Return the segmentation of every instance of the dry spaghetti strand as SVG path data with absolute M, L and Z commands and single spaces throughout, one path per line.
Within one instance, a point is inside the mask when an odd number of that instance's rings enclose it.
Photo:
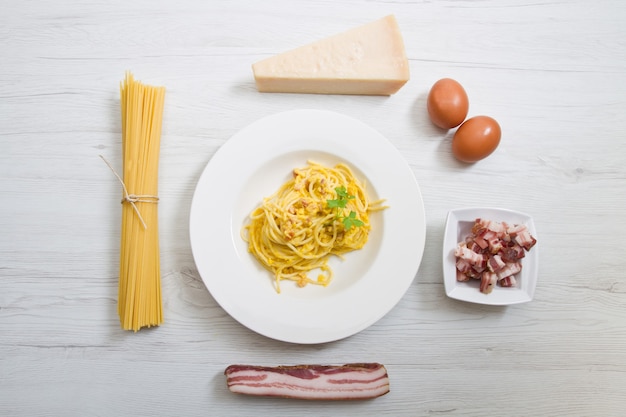
M 369 217 L 370 212 L 383 209 L 382 201 L 369 202 L 365 190 L 365 185 L 356 178 L 348 166 L 339 164 L 331 168 L 310 161 L 307 167 L 294 170 L 292 179 L 283 184 L 277 192 L 266 198 L 250 215 L 250 222 L 243 228 L 242 235 L 247 242 L 249 250 L 264 267 L 274 275 L 276 292 L 280 292 L 280 282 L 284 280 L 294 281 L 302 287 L 308 284 L 327 286 L 333 278 L 333 271 L 327 262 L 332 255 L 341 257 L 345 253 L 360 249 L 366 244 L 371 227 Z M 334 200 L 338 198 L 337 188 L 344 188 L 351 197 L 344 208 L 336 209 L 329 207 L 328 200 Z M 347 229 L 337 217 L 345 216 L 352 212 L 361 223 L 360 227 L 351 227 Z M 313 278 L 309 275 L 315 270 L 319 271 L 318 276 Z
M 143 327 L 159 326 L 163 321 L 161 289 L 158 226 L 158 169 L 165 88 L 146 85 L 136 81 L 131 73 L 127 73 L 125 79 L 120 86 L 122 125 L 122 140 L 124 197 L 122 201 L 122 217 L 118 307 L 120 322 L 123 329 L 137 331 Z M 133 196 L 147 196 L 151 198 L 128 199 L 129 194 Z

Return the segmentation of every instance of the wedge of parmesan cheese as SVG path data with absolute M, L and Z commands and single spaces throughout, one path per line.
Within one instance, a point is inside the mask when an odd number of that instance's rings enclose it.
M 400 30 L 395 17 L 390 15 L 383 18 L 318 41 L 254 63 L 252 67 L 257 88 L 261 92 L 289 93 L 375 95 L 391 95 L 398 91 L 409 79 L 409 66 Z

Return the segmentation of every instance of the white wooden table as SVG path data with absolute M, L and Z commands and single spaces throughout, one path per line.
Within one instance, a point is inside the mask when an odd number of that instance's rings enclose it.
M 626 3 L 616 0 L 553 2 L 511 1 L 312 1 L 92 1 L 22 2 L 5 0 L 0 8 L 0 416 L 222 416 L 226 415 L 323 416 L 401 415 L 468 416 L 619 416 L 626 410 L 626 24 Z M 361 119 L 390 139 L 410 164 L 423 192 L 427 219 L 427 242 L 422 264 L 406 295 L 384 319 L 352 337 L 322 345 L 294 345 L 265 338 L 239 324 L 217 305 L 198 275 L 191 252 L 188 228 L 190 202 L 199 175 L 221 145 L 238 130 L 263 116 L 295 108 L 328 109 Z M 128 69 L 141 81 L 167 87 L 159 176 L 161 257 L 165 322 L 160 328 L 134 333 L 121 331 L 116 313 L 120 222 L 119 185 L 97 155 L 103 154 L 117 167 L 121 162 L 119 84 Z M 254 61 L 392 13 L 396 15 L 402 30 L 411 67 L 411 81 L 393 97 L 319 96 L 257 93 L 250 68 Z M 451 300 L 444 293 L 441 260 L 444 220 L 449 209 L 479 205 L 503 207 L 533 214 L 541 241 L 539 282 L 533 302 L 509 307 L 488 307 Z M 376 361 L 388 366 L 392 392 L 373 401 L 317 403 L 236 396 L 227 391 L 223 371 L 228 364 L 346 363 Z M 503 126 L 503 141 L 493 156 L 470 167 L 456 162 L 450 152 L 451 137 L 429 124 L 424 101 L 431 84 L 443 76 L 460 80 L 470 95 L 470 115 L 489 114 Z

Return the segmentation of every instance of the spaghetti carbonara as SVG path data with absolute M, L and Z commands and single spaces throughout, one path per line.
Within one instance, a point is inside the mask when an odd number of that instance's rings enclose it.
M 278 191 L 264 200 L 250 215 L 250 222 L 243 228 L 242 235 L 247 242 L 249 250 L 263 266 L 274 274 L 276 291 L 280 293 L 280 281 L 285 280 L 295 281 L 300 288 L 310 284 L 328 286 L 334 274 L 327 262 L 332 254 L 341 257 L 345 253 L 362 248 L 367 242 L 370 229 L 369 212 L 383 209 L 382 201 L 369 202 L 363 184 L 355 177 L 349 167 L 341 163 L 331 168 L 310 161 L 307 167 L 294 170 L 292 179 L 282 185 Z M 314 272 L 318 273 L 317 278 L 310 277 Z

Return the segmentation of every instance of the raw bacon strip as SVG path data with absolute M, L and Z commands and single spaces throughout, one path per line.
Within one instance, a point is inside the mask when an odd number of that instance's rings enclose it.
M 376 398 L 389 392 L 389 381 L 386 369 L 383 365 L 376 363 L 361 363 L 337 366 L 329 365 L 303 365 L 270 367 L 247 365 L 231 365 L 226 368 L 225 373 L 229 390 L 235 393 L 252 395 L 317 400 L 352 400 Z

